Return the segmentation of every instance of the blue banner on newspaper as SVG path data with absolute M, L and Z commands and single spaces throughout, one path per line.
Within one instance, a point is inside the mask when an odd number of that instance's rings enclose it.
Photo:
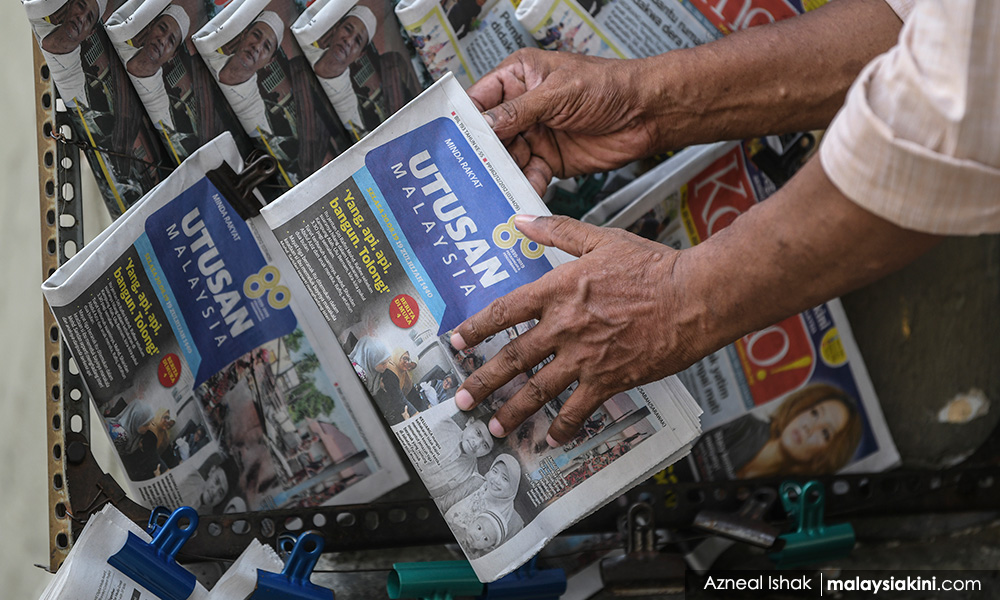
M 290 292 L 281 282 L 280 274 L 274 266 L 269 266 L 249 228 L 208 180 L 203 178 L 147 219 L 145 229 L 150 249 L 156 258 L 155 264 L 144 260 L 145 265 L 156 264 L 161 273 L 150 274 L 151 282 L 162 277 L 166 284 L 158 287 L 159 296 L 189 365 L 195 373 L 195 387 L 237 358 L 264 343 L 292 332 L 296 326 L 295 316 L 289 307 Z
M 468 317 L 522 284 L 536 279 L 552 268 L 543 255 L 544 248 L 522 236 L 513 225 L 514 210 L 490 174 L 485 163 L 473 150 L 452 119 L 439 118 L 370 151 L 365 158 L 367 171 L 395 219 L 380 218 L 380 222 L 388 237 L 393 238 L 392 228 L 402 233 L 405 245 L 414 260 L 407 272 L 417 289 L 422 289 L 418 279 L 429 280 L 444 302 L 428 304 L 440 326 L 438 334 L 452 329 Z M 376 201 L 369 197 L 368 202 L 375 214 L 380 214 Z M 414 272 L 413 265 L 419 265 L 419 272 Z M 354 179 L 366 174 L 359 172 Z

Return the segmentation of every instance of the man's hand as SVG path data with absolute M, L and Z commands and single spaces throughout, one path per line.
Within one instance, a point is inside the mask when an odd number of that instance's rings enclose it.
M 656 152 L 657 137 L 648 118 L 644 95 L 649 88 L 643 60 L 614 60 L 535 49 L 523 49 L 514 53 L 469 89 L 468 93 L 477 105 L 540 195 L 553 177 L 565 177 L 613 169 Z
M 538 218 L 518 217 L 517 227 L 524 235 L 541 244 L 553 246 L 580 257 L 498 299 L 457 327 L 451 341 L 458 350 L 477 344 L 490 335 L 531 319 L 539 319 L 538 325 L 505 346 L 498 354 L 469 376 L 455 397 L 459 407 L 468 410 L 519 374 L 524 373 L 552 354 L 556 357 L 528 380 L 527 384 L 498 410 L 490 424 L 492 434 L 503 437 L 576 380 L 580 383 L 549 428 L 549 444 L 554 446 L 569 441 L 598 406 L 615 394 L 674 373 L 692 363 L 707 350 L 695 348 L 694 339 L 685 339 L 675 296 L 684 292 L 671 284 L 678 251 L 621 230 L 600 228 L 559 216 Z

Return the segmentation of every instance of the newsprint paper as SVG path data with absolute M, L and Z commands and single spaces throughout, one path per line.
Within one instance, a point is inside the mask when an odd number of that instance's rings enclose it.
M 159 600 L 160 596 L 146 588 L 164 584 L 161 580 L 137 581 L 110 564 L 109 559 L 117 555 L 126 545 L 128 539 L 133 538 L 131 543 L 150 543 L 151 537 L 109 503 L 89 519 L 79 538 L 74 544 L 66 560 L 46 587 L 39 600 L 77 600 L 83 598 L 91 600 Z M 254 538 L 209 592 L 196 581 L 186 600 L 227 600 L 246 598 L 256 587 L 258 569 L 270 572 L 281 572 L 283 564 L 273 549 Z
M 437 504 L 481 580 L 492 582 L 523 563 L 559 532 L 646 477 L 683 456 L 699 432 L 698 407 L 675 377 L 615 395 L 592 416 L 575 440 L 553 450 L 545 442 L 546 432 L 569 389 L 502 440 L 492 438 L 485 426 L 493 411 L 531 377 L 524 373 L 467 414 L 454 403 L 455 387 L 510 339 L 530 329 L 530 322 L 508 330 L 475 348 L 458 352 L 448 342 L 452 328 L 494 299 L 547 272 L 570 257 L 525 239 L 512 225 L 515 213 L 548 214 L 543 204 L 454 78 L 448 75 L 339 158 L 264 209 L 263 214 L 328 323 L 325 338 L 341 345 Z
M 282 254 L 267 250 L 268 230 L 259 216 L 244 222 L 205 174 L 227 163 L 238 173 L 243 165 L 231 136 L 224 134 L 190 156 L 166 180 L 43 283 L 43 291 L 113 443 L 135 497 L 145 505 L 190 506 L 205 514 L 371 500 L 408 479 L 375 412 L 341 352 L 312 339 L 310 329 L 324 328 L 323 321 Z
M 701 421 L 706 431 L 693 448 L 687 462 L 692 477 L 704 481 L 752 477 L 882 471 L 899 463 L 899 456 L 881 410 L 878 399 L 839 299 L 834 299 L 748 335 L 706 357 L 678 375 L 705 411 Z M 660 181 L 646 180 L 647 193 L 606 222 L 679 249 L 694 246 L 729 225 L 734 218 L 775 191 L 775 184 L 753 164 L 749 150 L 755 141 L 716 143 L 690 165 L 701 169 L 661 173 Z M 785 458 L 779 462 L 765 462 L 763 448 L 770 443 L 782 446 Z M 811 432 L 821 432 L 822 440 L 810 439 Z

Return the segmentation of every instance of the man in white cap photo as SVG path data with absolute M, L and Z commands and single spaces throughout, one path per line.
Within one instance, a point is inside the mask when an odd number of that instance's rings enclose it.
M 76 106 L 76 101 L 89 105 L 86 94 L 86 77 L 82 69 L 80 46 L 95 30 L 106 8 L 107 0 L 66 0 L 62 2 L 24 2 L 33 30 L 60 95 L 68 106 Z
M 184 43 L 190 29 L 190 18 L 182 7 L 175 5 L 169 5 L 131 40 L 129 44 L 117 44 L 117 49 L 125 64 L 126 70 L 130 76 L 138 94 L 156 129 L 174 129 L 172 116 L 170 112 L 170 102 L 163 77 L 162 67 L 173 58 L 178 47 Z
M 253 137 L 260 137 L 261 133 L 271 133 L 271 128 L 266 116 L 266 110 L 257 81 L 257 72 L 271 62 L 283 39 L 285 24 L 274 11 L 262 11 L 235 39 L 235 48 L 229 54 L 222 48 L 216 53 L 202 55 L 211 70 L 216 74 L 217 80 L 244 128 Z
M 374 36 L 377 26 L 377 21 L 373 12 L 365 6 L 356 5 L 323 34 L 309 47 L 303 48 L 307 54 L 320 55 L 314 60 L 310 57 L 310 61 L 323 89 L 343 123 L 359 138 L 365 128 L 360 113 L 357 97 L 350 78 L 350 65 L 362 55 L 364 49 Z

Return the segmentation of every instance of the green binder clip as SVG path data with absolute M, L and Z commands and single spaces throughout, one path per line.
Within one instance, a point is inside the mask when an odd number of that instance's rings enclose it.
M 797 524 L 795 531 L 780 536 L 778 544 L 781 549 L 768 555 L 779 568 L 797 567 L 847 556 L 854 547 L 855 537 L 853 527 L 848 523 L 829 525 L 824 524 L 825 493 L 823 485 L 818 481 L 811 481 L 802 486 L 794 482 L 786 481 L 780 486 L 780 497 L 788 515 Z
M 387 590 L 389 598 L 394 600 L 402 598 L 418 598 L 428 600 L 450 600 L 458 596 L 471 597 L 479 596 L 483 592 L 484 586 L 480 581 L 468 561 L 460 560 L 458 561 L 442 561 L 403 563 L 394 564 L 387 583 Z

